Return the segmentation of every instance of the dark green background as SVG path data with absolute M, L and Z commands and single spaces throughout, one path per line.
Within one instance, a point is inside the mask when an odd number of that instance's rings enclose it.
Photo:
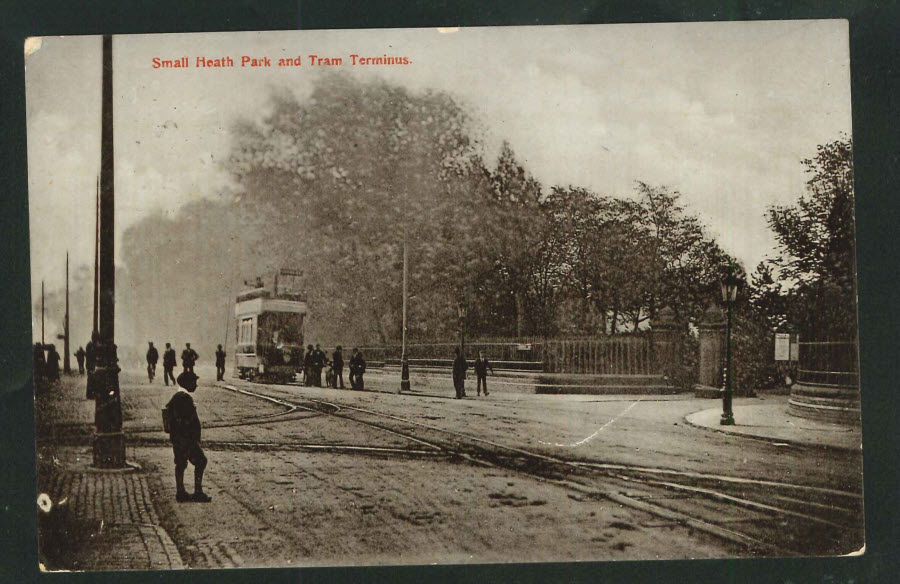
M 899 314 L 896 303 L 898 240 L 897 182 L 900 87 L 898 83 L 900 11 L 896 2 L 866 1 L 758 1 L 658 0 L 559 2 L 328 2 L 225 0 L 219 2 L 180 0 L 130 1 L 0 0 L 0 275 L 0 437 L 0 582 L 60 581 L 99 582 L 216 582 L 224 577 L 231 582 L 393 582 L 510 581 L 533 582 L 891 582 L 898 579 L 898 501 L 900 458 L 897 425 L 900 391 L 897 380 Z M 845 18 L 850 20 L 850 37 L 857 210 L 867 549 L 864 557 L 794 559 L 460 566 L 212 571 L 167 573 L 109 573 L 40 575 L 37 568 L 33 411 L 30 371 L 31 367 L 30 295 L 23 42 L 27 36 L 121 33 L 407 27 L 795 19 Z

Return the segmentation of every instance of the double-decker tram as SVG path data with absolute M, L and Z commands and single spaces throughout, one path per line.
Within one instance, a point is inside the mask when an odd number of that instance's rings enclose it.
M 296 373 L 302 371 L 304 317 L 307 312 L 307 306 L 300 288 L 301 271 L 282 268 L 268 282 L 261 278 L 237 296 L 235 307 L 236 326 L 235 373 L 239 378 L 283 382 L 293 380 Z

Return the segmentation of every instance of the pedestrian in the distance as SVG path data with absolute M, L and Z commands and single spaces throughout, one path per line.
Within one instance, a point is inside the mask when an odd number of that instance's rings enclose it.
M 148 342 L 149 346 L 146 356 L 147 366 L 147 370 L 149 382 L 152 382 L 155 376 L 156 368 L 159 358 L 158 350 L 155 347 L 152 342 Z
M 309 386 L 313 385 L 314 377 L 315 358 L 314 355 L 315 352 L 312 344 L 308 344 L 306 352 L 304 356 L 304 385 Z
M 83 375 L 85 372 L 84 363 L 85 365 L 85 352 L 83 348 L 79 346 L 78 350 L 74 353 L 78 366 L 79 374 Z
M 360 352 L 358 348 L 354 348 L 350 363 L 350 380 L 352 389 L 359 390 L 364 390 L 364 375 L 366 367 L 366 363 L 362 353 Z
M 456 399 L 460 399 L 466 397 L 464 384 L 465 384 L 466 373 L 468 366 L 465 358 L 461 352 L 459 347 L 455 347 L 455 351 L 456 357 L 453 364 L 453 381 L 456 394 Z
M 85 349 L 86 356 L 85 360 L 86 370 L 89 377 L 92 374 L 96 367 L 96 358 L 97 346 L 99 342 L 99 331 L 94 330 L 91 336 L 91 340 L 86 344 Z
M 203 492 L 202 486 L 203 474 L 207 464 L 207 459 L 200 445 L 201 435 L 201 426 L 194 402 L 190 394 L 196 390 L 198 377 L 192 372 L 186 371 L 180 374 L 177 379 L 178 390 L 169 401 L 164 411 L 164 424 L 170 436 L 174 454 L 176 487 L 176 501 L 181 502 L 191 501 L 200 502 L 209 502 L 212 498 Z M 189 495 L 184 485 L 184 474 L 189 461 L 194 467 L 194 493 Z
M 165 343 L 165 350 L 163 356 L 164 382 L 167 387 L 170 378 L 174 386 L 176 384 L 176 380 L 174 374 L 174 369 L 177 363 L 176 353 L 174 349 L 172 348 L 170 343 Z
M 332 365 L 334 373 L 334 385 L 337 389 L 339 382 L 339 389 L 345 389 L 342 372 L 343 372 L 344 363 L 342 353 L 342 347 L 338 344 L 332 356 Z
M 479 355 L 474 364 L 474 368 L 477 379 L 477 395 L 480 395 L 483 387 L 484 395 L 487 396 L 488 392 L 486 384 L 486 378 L 488 369 L 493 374 L 492 364 L 485 358 L 483 351 L 479 351 Z
M 60 369 L 59 365 L 60 357 L 55 348 L 55 345 L 51 344 L 48 349 L 46 361 L 46 376 L 48 380 L 53 381 L 59 380 L 60 373 Z
M 217 373 L 217 380 L 220 381 L 224 380 L 225 370 L 225 365 L 226 353 L 223 349 L 222 345 L 219 344 L 215 353 Z
M 182 352 L 181 357 L 184 371 L 193 373 L 193 368 L 199 358 L 198 352 L 191 348 L 190 343 L 186 343 L 185 348 Z
M 313 357 L 314 367 L 314 384 L 317 388 L 322 386 L 322 372 L 324 368 L 328 363 L 325 353 L 321 349 L 320 345 L 316 344 Z

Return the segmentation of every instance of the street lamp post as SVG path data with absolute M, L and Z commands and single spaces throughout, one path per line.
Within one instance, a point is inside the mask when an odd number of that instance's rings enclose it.
M 403 273 L 402 326 L 401 376 L 401 384 L 400 391 L 410 391 L 410 386 L 407 343 L 407 314 L 408 292 L 408 262 L 407 243 L 404 237 L 403 248 Z
M 732 309 L 737 293 L 737 283 L 734 277 L 733 263 L 729 261 L 729 266 L 728 277 L 720 283 L 722 298 L 726 304 L 727 308 L 726 347 L 726 361 L 724 373 L 723 411 L 719 425 L 734 425 L 735 423 L 732 406 L 733 397 L 732 378 L 731 340 L 732 322 Z

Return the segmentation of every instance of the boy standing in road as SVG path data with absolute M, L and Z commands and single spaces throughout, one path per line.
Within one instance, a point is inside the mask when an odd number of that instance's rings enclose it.
M 193 372 L 185 371 L 178 376 L 177 381 L 179 389 L 167 404 L 165 414 L 167 421 L 167 428 L 173 448 L 175 462 L 176 498 L 178 502 L 208 502 L 212 499 L 202 491 L 202 480 L 207 461 L 204 453 L 200 446 L 201 426 L 193 399 L 190 394 L 196 390 L 198 377 Z M 195 490 L 191 496 L 184 488 L 184 473 L 189 461 L 194 467 Z

